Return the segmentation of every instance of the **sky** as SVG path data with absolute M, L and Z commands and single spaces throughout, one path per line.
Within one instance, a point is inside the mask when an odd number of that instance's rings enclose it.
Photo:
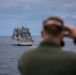
M 29 28 L 32 35 L 35 36 L 39 36 L 40 34 L 40 32 L 42 28 L 42 24 L 43 20 L 44 20 L 49 17 L 53 16 L 57 16 L 61 17 L 64 21 L 64 23 L 68 25 L 72 25 L 76 27 L 76 0 L 0 0 L 0 36 L 6 36 L 4 35 L 11 36 L 13 32 L 13 30 L 16 26 L 17 28 L 17 23 L 19 28 L 20 27 L 23 25 L 24 27 L 25 25 Z

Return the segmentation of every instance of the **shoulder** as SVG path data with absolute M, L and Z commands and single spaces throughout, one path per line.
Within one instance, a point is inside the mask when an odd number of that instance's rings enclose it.
M 76 52 L 70 51 L 63 51 L 60 53 L 62 54 L 60 55 L 66 59 L 67 57 L 67 60 L 72 60 L 76 61 Z
M 65 66 L 69 67 L 70 71 L 76 72 L 75 70 L 76 68 L 76 52 L 65 52 L 64 55 L 64 59 L 67 65 Z
M 18 64 L 20 68 L 26 64 L 27 66 L 29 59 L 30 61 L 30 58 L 33 53 L 34 51 L 35 53 L 36 48 L 32 49 L 31 49 L 26 52 L 23 53 L 20 57 L 18 61 Z
M 34 49 L 30 49 L 22 54 L 19 59 L 19 61 L 23 61 L 29 59 L 36 51 L 37 53 L 37 48 L 32 48 Z

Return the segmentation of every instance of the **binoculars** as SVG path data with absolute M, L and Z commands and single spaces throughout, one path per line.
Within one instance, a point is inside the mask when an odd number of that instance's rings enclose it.
M 69 37 L 69 36 L 71 32 L 69 29 L 65 28 L 64 27 L 65 37 Z M 62 39 L 61 44 L 62 47 L 65 46 L 65 43 Z M 76 37 L 73 41 L 73 42 L 76 46 Z

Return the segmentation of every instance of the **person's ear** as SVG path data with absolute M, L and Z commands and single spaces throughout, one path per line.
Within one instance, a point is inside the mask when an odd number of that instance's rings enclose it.
M 65 36 L 64 30 L 61 34 L 61 41 L 60 46 L 63 47 L 65 46 L 65 42 L 63 40 Z
M 44 36 L 44 31 L 42 29 L 41 34 L 42 39 Z
M 61 38 L 62 40 L 65 36 L 64 30 L 61 34 Z

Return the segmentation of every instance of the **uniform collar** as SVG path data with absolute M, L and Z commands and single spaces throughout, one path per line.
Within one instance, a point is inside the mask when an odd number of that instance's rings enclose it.
M 46 46 L 53 47 L 62 48 L 60 46 L 51 40 L 45 40 L 41 42 L 40 45 L 41 46 Z

